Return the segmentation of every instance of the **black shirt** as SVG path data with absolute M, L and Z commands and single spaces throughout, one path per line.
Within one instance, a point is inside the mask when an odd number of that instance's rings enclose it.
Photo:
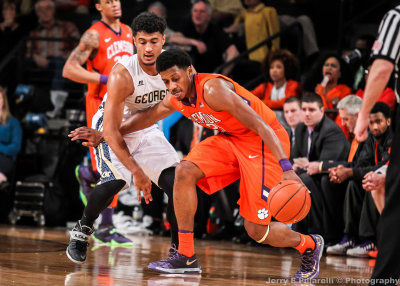
M 200 54 L 194 46 L 190 52 L 192 58 L 194 67 L 196 68 L 197 72 L 206 73 L 211 73 L 219 66 L 223 63 L 223 55 L 229 46 L 232 45 L 232 42 L 228 35 L 222 31 L 219 27 L 212 23 L 209 24 L 205 32 L 201 34 L 197 32 L 193 23 L 189 21 L 183 29 L 183 33 L 186 37 L 196 39 L 204 42 L 207 47 L 207 51 L 203 54 Z

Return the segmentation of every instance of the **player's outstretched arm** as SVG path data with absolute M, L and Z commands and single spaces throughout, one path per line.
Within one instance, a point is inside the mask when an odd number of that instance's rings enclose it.
M 144 129 L 151 126 L 173 113 L 175 110 L 170 102 L 170 96 L 169 92 L 162 101 L 151 107 L 143 111 L 138 112 L 122 123 L 120 130 L 121 134 L 125 134 Z
M 63 69 L 63 77 L 67 78 L 76 82 L 83 83 L 100 83 L 100 74 L 86 70 L 83 66 L 88 59 L 95 56 L 99 46 L 99 35 L 97 31 L 91 30 L 87 30 L 82 36 L 78 45 L 71 53 L 66 62 Z
M 232 83 L 220 78 L 215 78 L 206 82 L 204 86 L 204 97 L 208 105 L 215 111 L 226 111 L 233 116 L 247 128 L 257 133 L 262 139 L 278 161 L 282 159 L 287 159 L 286 154 L 280 142 L 273 129 L 268 125 L 264 121 L 249 105 L 245 103 L 241 97 L 235 93 Z M 296 174 L 292 171 L 284 172 L 283 179 L 289 179 L 300 180 Z

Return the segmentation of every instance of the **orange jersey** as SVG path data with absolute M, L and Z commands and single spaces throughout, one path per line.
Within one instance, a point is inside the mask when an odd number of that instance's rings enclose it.
M 223 133 L 209 137 L 195 146 L 183 160 L 194 163 L 206 175 L 196 183 L 206 194 L 211 194 L 241 178 L 240 191 L 240 198 L 238 202 L 240 206 L 240 213 L 245 219 L 258 224 L 266 225 L 270 223 L 268 196 L 271 189 L 281 180 L 282 170 L 277 160 L 268 148 L 259 135 L 245 127 L 234 117 L 225 111 L 218 112 L 211 109 L 203 99 L 203 87 L 206 81 L 213 78 L 222 78 L 234 84 L 235 91 L 255 112 L 261 116 L 268 125 L 273 129 L 289 158 L 290 142 L 286 131 L 276 119 L 275 113 L 270 109 L 258 98 L 235 82 L 224 76 L 212 74 L 196 74 L 194 78 L 196 90 L 196 105 L 188 106 L 172 96 L 170 100 L 174 108 L 193 121 L 205 127 L 218 130 Z
M 351 88 L 344 84 L 340 84 L 338 85 L 326 94 L 326 99 L 323 95 L 325 92 L 325 88 L 320 84 L 318 84 L 315 89 L 315 93 L 316 93 L 321 96 L 322 100 L 323 100 L 324 108 L 328 109 L 332 109 L 336 107 L 334 106 L 333 106 L 331 102 L 334 98 L 338 98 L 339 100 L 352 93 L 352 92 Z
M 99 47 L 95 58 L 87 61 L 87 69 L 101 74 L 108 75 L 115 64 L 123 57 L 129 56 L 133 55 L 133 36 L 130 27 L 124 24 L 120 23 L 120 32 L 118 33 L 111 29 L 107 24 L 102 21 L 99 21 L 90 27 L 89 30 L 94 30 L 98 32 L 99 36 Z M 88 95 L 96 97 L 103 98 L 106 92 L 106 85 L 98 83 L 99 84 L 88 84 Z
M 193 121 L 207 128 L 217 130 L 224 133 L 236 136 L 258 136 L 256 133 L 250 130 L 242 124 L 234 117 L 226 111 L 215 111 L 210 108 L 205 101 L 203 95 L 203 87 L 206 81 L 213 78 L 222 78 L 230 82 L 234 85 L 235 92 L 258 114 L 261 116 L 266 124 L 271 125 L 276 121 L 276 117 L 275 113 L 253 94 L 232 80 L 222 75 L 202 73 L 194 74 L 196 103 L 197 104 L 189 106 L 173 97 L 171 97 L 170 102 L 174 108 Z

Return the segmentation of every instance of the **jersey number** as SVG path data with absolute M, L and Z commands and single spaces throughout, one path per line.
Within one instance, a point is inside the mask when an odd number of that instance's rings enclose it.
M 114 57 L 114 61 L 117 62 L 122 61 L 120 60 L 125 60 L 126 62 L 127 58 L 131 57 L 128 55 L 124 55 L 122 56 L 118 56 Z

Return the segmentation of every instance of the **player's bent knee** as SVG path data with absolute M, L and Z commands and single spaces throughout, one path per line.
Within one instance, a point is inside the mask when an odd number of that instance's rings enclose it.
M 244 222 L 244 226 L 249 236 L 254 240 L 259 243 L 265 243 L 267 242 L 267 238 L 270 230 L 270 226 L 268 225 L 259 225 L 245 220 Z
M 176 168 L 175 173 L 175 181 L 188 181 L 196 183 L 200 178 L 204 177 L 204 175 L 200 169 L 194 163 L 187 161 L 181 161 Z

